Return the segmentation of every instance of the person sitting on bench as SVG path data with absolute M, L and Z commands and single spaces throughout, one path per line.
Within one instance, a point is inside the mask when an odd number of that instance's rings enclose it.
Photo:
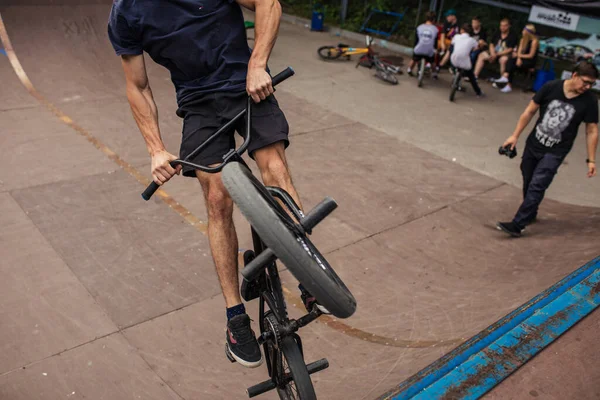
M 512 91 L 512 82 L 514 74 L 517 70 L 522 70 L 527 71 L 536 67 L 537 54 L 539 47 L 539 41 L 536 32 L 535 26 L 532 24 L 527 24 L 523 30 L 518 50 L 507 63 L 505 72 L 501 78 L 495 80 L 495 84 L 506 83 L 505 87 L 501 89 L 501 92 L 507 93 Z
M 500 67 L 500 76 L 502 76 L 506 70 L 506 65 L 511 56 L 518 41 L 517 35 L 510 31 L 511 26 L 509 18 L 503 18 L 500 23 L 500 29 L 493 37 L 488 50 L 479 54 L 475 68 L 474 74 L 476 78 L 478 78 L 484 66 L 485 62 L 493 63 L 497 61 Z

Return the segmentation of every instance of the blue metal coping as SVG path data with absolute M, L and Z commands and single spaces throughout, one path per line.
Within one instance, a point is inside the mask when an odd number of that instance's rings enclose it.
M 387 38 L 390 37 L 404 17 L 405 13 L 400 13 L 380 10 L 376 8 L 372 9 L 363 23 L 360 30 L 361 32 L 363 31 L 376 34 L 383 36 Z M 387 32 L 369 28 L 367 28 L 367 24 L 373 15 L 374 14 L 382 14 L 390 16 L 397 18 L 396 22 L 391 29 L 390 32 Z
M 568 329 L 600 305 L 600 256 L 591 261 L 510 313 L 449 353 L 400 384 L 397 388 L 384 395 L 381 399 L 426 399 L 453 398 L 476 399 L 495 386 Z

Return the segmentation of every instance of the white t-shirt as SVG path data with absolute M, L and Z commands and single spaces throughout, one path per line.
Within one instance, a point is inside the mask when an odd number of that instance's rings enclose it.
M 463 33 L 455 36 L 452 40 L 453 47 L 453 51 L 451 57 L 451 61 L 454 66 L 461 69 L 468 70 L 472 70 L 472 65 L 470 55 L 472 50 L 478 46 L 478 42 L 467 33 Z

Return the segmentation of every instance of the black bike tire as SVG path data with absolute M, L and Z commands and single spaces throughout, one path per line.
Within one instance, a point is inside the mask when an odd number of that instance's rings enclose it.
M 264 242 L 275 254 L 303 286 L 326 308 L 334 315 L 339 318 L 348 318 L 356 311 L 356 300 L 340 278 L 314 246 L 308 238 L 304 237 L 299 240 L 269 203 L 265 196 L 271 196 L 265 189 L 260 191 L 259 187 L 264 188 L 248 168 L 237 162 L 230 162 L 222 169 L 222 181 L 236 204 Z M 309 252 L 309 251 L 320 260 L 320 265 Z
M 458 89 L 459 79 L 458 77 L 454 77 L 452 85 L 452 87 L 449 98 L 450 101 L 453 102 L 455 98 L 455 95 Z
M 317 399 L 313 384 L 307 369 L 307 367 L 298 344 L 292 336 L 287 336 L 281 339 L 280 350 L 285 358 L 299 396 L 299 400 L 315 400 Z M 278 390 L 278 394 L 282 400 L 288 400 L 291 398 L 282 396 L 281 390 Z
M 394 85 L 398 84 L 398 79 L 392 74 L 387 71 L 381 70 L 382 69 L 377 69 L 376 73 L 376 77 L 377 77 L 382 80 Z
M 328 54 L 323 56 L 322 51 L 325 50 L 329 50 L 334 49 L 338 51 L 338 47 L 332 46 L 323 46 L 318 49 L 318 54 L 322 59 L 327 60 L 331 60 L 339 58 L 342 54 L 340 50 L 336 56 L 331 56 L 328 51 Z
M 423 59 L 421 59 L 419 64 L 418 79 L 418 87 L 422 87 L 423 83 L 425 68 L 425 60 Z

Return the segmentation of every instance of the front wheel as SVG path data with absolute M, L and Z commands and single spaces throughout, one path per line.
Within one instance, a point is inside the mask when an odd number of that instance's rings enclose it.
M 263 241 L 286 266 L 298 281 L 326 308 L 334 315 L 339 318 L 348 318 L 356 311 L 356 300 L 342 281 L 306 235 L 295 232 L 293 228 L 291 219 L 278 203 L 252 173 L 247 167 L 238 162 L 230 162 L 222 169 L 222 181 L 236 204 Z
M 339 58 L 342 54 L 343 52 L 339 47 L 329 46 L 323 46 L 318 49 L 318 54 L 322 59 L 327 60 L 331 60 Z
M 398 79 L 391 73 L 385 70 L 378 68 L 376 72 L 376 76 L 381 79 L 389 83 L 394 85 L 398 84 Z

